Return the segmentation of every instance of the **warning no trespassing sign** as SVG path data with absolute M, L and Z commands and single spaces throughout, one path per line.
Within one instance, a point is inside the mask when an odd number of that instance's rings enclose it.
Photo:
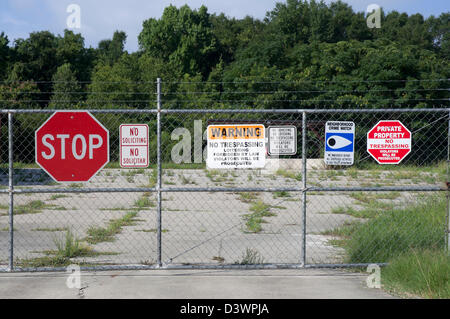
M 241 125 L 210 125 L 207 129 L 207 167 L 217 169 L 242 168 L 263 168 L 265 164 L 265 155 L 266 151 L 265 144 L 265 129 L 263 124 L 243 124 Z

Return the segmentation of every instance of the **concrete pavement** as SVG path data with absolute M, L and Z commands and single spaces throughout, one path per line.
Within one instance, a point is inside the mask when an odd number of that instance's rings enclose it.
M 358 299 L 363 298 L 375 299 L 394 298 L 382 290 L 366 287 L 367 273 L 352 273 L 344 270 L 322 269 L 310 269 L 288 270 L 278 269 L 276 270 L 156 270 L 132 271 L 81 272 L 81 289 L 67 287 L 66 283 L 69 273 L 0 273 L 0 299 L 17 298 L 111 298 L 188 299 L 278 299 L 291 298 L 295 299 L 304 298 Z

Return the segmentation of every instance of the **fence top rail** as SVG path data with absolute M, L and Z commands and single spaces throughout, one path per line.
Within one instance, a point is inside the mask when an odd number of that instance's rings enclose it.
M 385 108 L 387 109 L 162 109 L 161 112 L 164 113 L 388 113 L 411 112 L 450 112 L 450 108 L 430 108 L 416 109 L 412 108 L 396 109 L 391 109 Z
M 384 108 L 382 109 L 161 109 L 160 113 L 304 113 L 382 113 L 399 113 L 404 112 L 408 113 L 433 112 L 450 112 L 450 108 Z M 70 110 L 66 109 L 62 110 L 54 109 L 0 109 L 0 114 L 15 113 L 42 113 L 47 114 L 62 111 L 66 112 L 73 111 L 77 112 L 84 111 L 88 111 L 92 113 L 140 113 L 144 114 L 151 113 L 149 114 L 158 113 L 158 109 L 84 109 Z

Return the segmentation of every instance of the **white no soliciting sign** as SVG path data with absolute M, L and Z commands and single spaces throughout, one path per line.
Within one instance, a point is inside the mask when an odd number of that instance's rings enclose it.
M 265 164 L 266 147 L 265 146 L 265 129 L 263 124 L 229 124 L 227 125 L 209 125 L 207 129 L 207 167 L 217 169 L 242 168 L 263 168 Z
M 120 166 L 124 168 L 144 168 L 149 166 L 149 160 L 148 156 L 149 152 L 149 132 L 148 125 L 144 124 L 122 124 L 120 127 Z

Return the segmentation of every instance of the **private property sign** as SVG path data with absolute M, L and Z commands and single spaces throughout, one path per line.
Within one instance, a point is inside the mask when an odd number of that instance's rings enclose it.
M 411 144 L 412 134 L 400 121 L 394 120 L 379 121 L 367 134 L 367 150 L 372 157 L 380 164 L 399 164 L 411 151 Z
M 148 167 L 149 163 L 149 129 L 147 124 L 122 124 L 120 127 L 120 166 L 123 168 L 143 168 Z
M 90 180 L 95 174 L 109 162 L 109 131 L 87 111 L 57 111 L 35 132 L 35 153 L 36 163 L 53 178 L 56 182 L 82 182 Z
M 266 147 L 265 146 L 265 128 L 263 124 L 231 124 L 227 125 L 209 125 L 207 129 L 207 167 L 218 169 L 241 168 L 263 168 L 265 164 Z

